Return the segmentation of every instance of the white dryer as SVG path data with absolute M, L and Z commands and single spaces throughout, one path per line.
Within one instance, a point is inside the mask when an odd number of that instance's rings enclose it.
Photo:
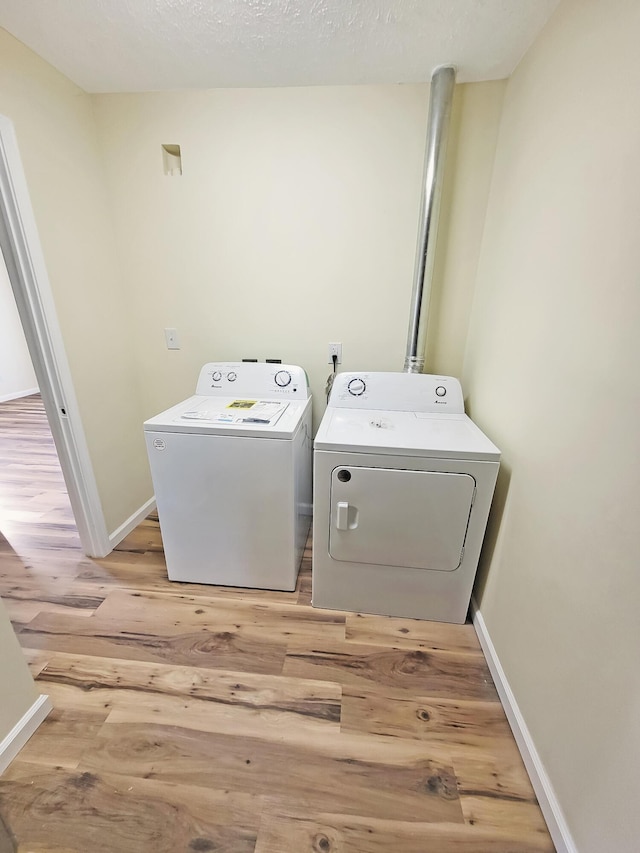
M 500 451 L 466 415 L 460 383 L 451 377 L 413 373 L 340 373 L 335 380 L 328 405 L 314 443 L 313 605 L 317 607 L 461 623 L 465 621 L 499 466 Z
M 261 363 L 208 363 L 201 369 L 195 395 L 144 423 L 144 429 L 168 571 L 169 580 L 267 589 L 294 590 L 311 518 L 311 400 L 306 373 L 299 366 Z

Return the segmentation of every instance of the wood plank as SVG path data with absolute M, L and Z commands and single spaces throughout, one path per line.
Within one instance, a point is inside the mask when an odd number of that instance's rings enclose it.
M 85 711 L 103 712 L 103 720 L 122 722 L 154 722 L 160 718 L 165 725 L 183 726 L 205 732 L 256 735 L 262 731 L 267 738 L 283 728 L 304 738 L 317 730 L 321 736 L 337 735 L 339 731 L 341 688 L 333 683 L 233 672 L 215 671 L 190 667 L 177 667 L 129 661 L 53 653 L 37 681 L 39 689 L 49 694 L 56 707 L 67 709 L 81 708 Z
M 0 594 L 13 624 L 22 627 L 34 619 L 42 612 L 65 614 L 72 614 L 85 617 L 91 616 L 103 601 L 106 594 L 105 586 L 84 584 L 73 578 L 52 576 L 36 577 L 19 569 L 12 573 L 11 579 L 0 578 Z M 12 579 L 18 574 L 21 575 L 18 584 Z
M 293 604 L 220 598 L 210 589 L 208 595 L 191 595 L 180 592 L 166 592 L 115 590 L 109 593 L 96 612 L 96 618 L 121 621 L 129 625 L 138 623 L 159 624 L 171 624 L 173 628 L 186 630 L 201 629 L 218 634 L 227 632 L 251 639 L 278 643 L 316 637 L 320 634 L 328 639 L 345 640 L 345 614 L 334 611 L 314 609 Z
M 19 640 L 24 647 L 107 657 L 218 669 L 281 674 L 286 648 L 285 644 L 244 637 L 239 630 L 216 632 L 195 627 L 190 630 L 167 623 L 144 625 L 137 622 L 128 623 L 117 619 L 111 620 L 43 613 L 19 631 Z
M 2 597 L 5 607 L 11 621 L 16 627 L 23 627 L 33 620 L 43 611 L 54 613 L 63 613 L 68 612 L 69 608 L 63 605 L 43 603 L 37 600 L 31 601 L 13 600 Z M 74 610 L 76 615 L 90 617 L 94 611 L 88 610 Z
M 372 645 L 376 644 L 399 648 L 464 652 L 482 655 L 481 648 L 472 624 L 457 625 L 424 620 L 390 617 L 349 612 L 346 616 L 346 638 L 355 642 Z
M 15 585 L 24 586 L 25 592 L 30 589 L 36 592 L 40 590 L 39 584 L 43 584 L 45 588 L 52 588 L 51 583 L 57 580 L 62 582 L 71 581 L 78 577 L 79 566 L 90 564 L 90 560 L 71 548 L 64 552 L 44 552 L 28 547 L 22 549 L 19 555 L 15 553 L 8 541 L 0 535 L 0 595 L 4 589 Z
M 396 696 L 393 691 L 411 690 L 420 696 L 427 695 L 437 698 L 457 697 L 470 700 L 496 701 L 497 695 L 484 658 L 480 656 L 456 653 L 387 648 L 353 643 L 320 640 L 312 645 L 290 644 L 282 672 L 286 675 L 336 681 L 346 687 L 365 688 L 375 686 L 382 695 Z
M 61 767 L 72 770 L 77 768 L 82 754 L 91 747 L 94 740 L 106 720 L 108 710 L 103 708 L 92 709 L 90 712 L 78 710 L 76 706 L 68 710 L 57 707 L 52 711 L 20 752 L 20 760 L 53 767 Z
M 452 761 L 455 771 L 460 796 L 464 798 L 482 797 L 486 799 L 503 800 L 518 802 L 536 803 L 536 797 L 516 746 L 513 742 L 510 749 L 485 750 L 481 753 L 452 748 Z
M 16 840 L 20 851 L 40 853 L 135 853 L 152 850 L 156 853 L 176 853 L 180 851 L 223 851 L 227 853 L 254 853 L 261 803 L 256 798 L 223 790 L 203 790 L 117 775 L 107 775 L 42 768 L 17 761 L 0 780 L 0 813 Z
M 248 793 L 279 795 L 302 810 L 326 811 L 373 816 L 386 815 L 408 820 L 463 822 L 455 778 L 449 766 L 433 760 L 414 748 L 407 750 L 399 743 L 372 745 L 362 740 L 325 734 L 323 738 L 300 737 L 283 726 L 273 731 L 272 738 L 207 734 L 184 728 L 147 723 L 115 723 L 109 718 L 92 750 L 83 757 L 80 767 L 95 773 L 119 772 L 126 775 L 215 788 L 223 787 Z
M 46 665 L 51 654 L 45 650 L 34 650 L 22 648 L 23 655 L 27 661 L 32 676 L 34 680 Z
M 17 844 L 15 838 L 5 824 L 0 814 L 0 853 L 15 853 Z
M 495 831 L 500 832 L 505 826 L 509 826 L 512 831 L 520 832 L 524 835 L 536 834 L 543 845 L 548 843 L 548 831 L 537 802 L 524 802 L 506 798 L 486 797 L 461 797 L 462 807 L 466 823 L 491 832 Z M 553 845 L 549 849 L 553 851 Z
M 149 517 L 145 519 L 119 543 L 116 545 L 114 550 L 118 552 L 136 552 L 143 553 L 151 551 L 163 552 L 162 542 L 157 514 L 153 518 Z
M 502 707 L 498 701 L 473 701 L 441 699 L 413 694 L 396 696 L 391 700 L 374 689 L 358 689 L 348 686 L 343 689 L 341 725 L 342 730 L 367 734 L 419 739 L 431 743 L 439 742 L 453 744 L 457 747 L 465 746 L 495 749 L 501 743 L 512 744 L 512 734 Z
M 109 587 L 103 585 L 82 583 L 75 578 L 66 578 L 54 577 L 44 580 L 40 578 L 36 579 L 24 575 L 18 583 L 4 584 L 2 590 L 2 599 L 8 604 L 12 602 L 38 605 L 43 609 L 48 609 L 52 612 L 67 613 L 84 616 L 93 614 L 102 603 L 109 591 Z
M 260 828 L 255 853 L 354 853 L 453 853 L 555 853 L 548 834 L 546 839 L 534 831 L 520 830 L 509 831 L 479 828 L 456 824 L 415 822 L 372 817 L 366 818 L 335 814 L 278 813 L 278 803 L 267 801 L 264 808 L 264 815 Z

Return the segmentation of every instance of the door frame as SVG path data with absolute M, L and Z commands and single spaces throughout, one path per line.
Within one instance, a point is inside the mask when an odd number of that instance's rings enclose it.
M 83 549 L 88 556 L 105 557 L 112 549 L 64 346 L 13 123 L 7 117 L 0 115 L 0 249 L 3 255 L 54 441 Z

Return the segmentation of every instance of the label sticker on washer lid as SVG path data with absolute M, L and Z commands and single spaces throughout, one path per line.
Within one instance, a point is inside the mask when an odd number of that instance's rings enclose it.
M 232 402 L 228 404 L 226 408 L 231 409 L 251 409 L 259 401 L 255 400 L 245 400 L 237 399 Z
M 165 440 L 158 438 L 157 438 L 153 440 L 153 448 L 159 451 L 162 451 L 166 449 L 166 444 Z

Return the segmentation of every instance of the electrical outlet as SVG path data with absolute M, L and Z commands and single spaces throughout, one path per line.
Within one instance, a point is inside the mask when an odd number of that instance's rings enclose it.
M 336 355 L 337 357 L 337 364 L 342 364 L 342 343 L 328 343 L 328 363 L 333 365 L 333 356 Z

